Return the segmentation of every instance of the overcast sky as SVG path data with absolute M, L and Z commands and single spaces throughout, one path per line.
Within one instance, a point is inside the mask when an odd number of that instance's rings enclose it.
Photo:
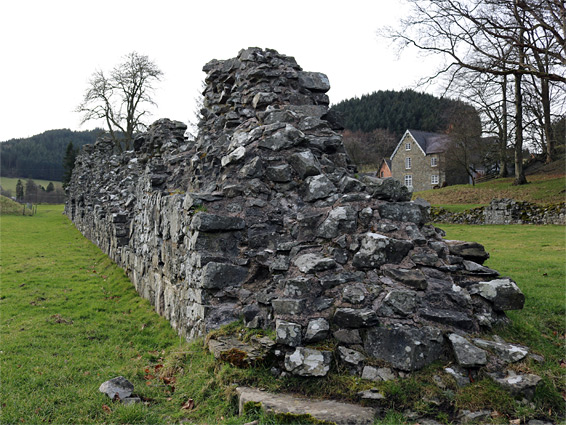
M 407 10 L 402 0 L 285 0 L 281 1 L 249 0 L 95 0 L 5 0 L 0 7 L 0 49 L 2 60 L 0 71 L 0 141 L 31 136 L 50 129 L 69 128 L 73 130 L 86 130 L 96 127 L 95 123 L 80 124 L 80 115 L 73 111 L 81 101 L 90 76 L 96 69 L 109 70 L 121 61 L 124 55 L 133 51 L 149 56 L 165 74 L 162 81 L 158 83 L 155 98 L 158 105 L 150 121 L 165 117 L 186 122 L 193 119 L 195 100 L 205 75 L 202 71 L 203 65 L 212 59 L 228 59 L 236 56 L 242 48 L 252 47 L 271 48 L 295 58 L 303 70 L 322 72 L 328 75 L 331 85 L 329 93 L 331 103 L 380 90 L 414 88 L 418 90 L 432 92 L 430 88 L 414 86 L 417 80 L 431 72 L 434 65 L 408 51 L 398 58 L 395 49 L 375 35 L 380 26 L 396 24 Z

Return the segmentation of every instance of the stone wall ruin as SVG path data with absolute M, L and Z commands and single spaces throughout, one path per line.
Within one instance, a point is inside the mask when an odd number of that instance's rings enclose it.
M 444 240 L 442 231 L 428 224 L 429 204 L 411 200 L 411 194 L 395 180 L 358 176 L 344 149 L 337 122 L 328 111 L 330 83 L 324 74 L 303 71 L 293 58 L 273 51 L 250 47 L 229 60 L 214 60 L 205 65 L 206 87 L 198 136 L 193 140 L 184 140 L 185 124 L 161 118 L 135 139 L 134 150 L 114 155 L 112 142 L 103 138 L 84 148 L 77 160 L 68 192 L 66 213 L 79 230 L 125 270 L 135 287 L 178 332 L 189 340 L 242 317 L 246 327 L 275 329 L 283 369 L 297 375 L 325 375 L 332 355 L 337 355 L 359 373 L 370 373 L 363 361 L 368 356 L 383 361 L 399 371 L 413 371 L 446 356 L 459 358 L 463 343 L 485 354 L 459 361 L 464 368 L 486 365 L 485 351 L 470 342 L 470 336 L 505 320 L 504 310 L 523 308 L 524 296 L 513 281 L 482 265 L 488 255 L 480 244 Z M 308 345 L 333 337 L 339 346 L 337 354 L 317 350 Z

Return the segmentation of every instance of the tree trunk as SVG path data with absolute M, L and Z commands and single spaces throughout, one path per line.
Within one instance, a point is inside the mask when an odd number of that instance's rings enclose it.
M 515 178 L 514 185 L 520 185 L 528 183 L 524 174 L 523 165 L 523 113 L 522 108 L 523 108 L 521 84 L 522 74 L 519 72 L 515 74 L 515 106 L 516 110 L 515 119 L 516 130 L 515 135 L 514 158 L 515 166 Z
M 517 72 L 515 72 L 515 106 L 516 110 L 515 119 L 516 132 L 515 137 L 515 178 L 514 185 L 520 185 L 528 183 L 524 174 L 522 153 L 523 149 L 523 109 L 522 86 L 522 72 L 524 68 L 524 61 L 525 57 L 524 48 L 524 23 L 518 12 L 518 0 L 515 0 L 514 5 L 514 11 L 516 20 L 519 26 L 519 37 L 517 45 L 518 52 L 519 66 Z
M 502 85 L 502 132 L 499 143 L 500 143 L 499 148 L 500 153 L 499 156 L 500 167 L 499 172 L 499 177 L 503 178 L 508 176 L 507 161 L 507 142 L 508 132 L 507 99 L 507 77 L 508 76 L 504 75 Z
M 549 81 L 546 79 L 541 79 L 541 103 L 543 108 L 544 128 L 544 133 L 546 140 L 546 155 L 545 162 L 548 164 L 554 160 L 555 142 L 551 127 L 550 99 Z

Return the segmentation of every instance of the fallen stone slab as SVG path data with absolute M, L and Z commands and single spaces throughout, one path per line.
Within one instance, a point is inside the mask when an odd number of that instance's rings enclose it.
M 506 375 L 502 373 L 487 373 L 488 376 L 495 382 L 515 396 L 520 396 L 524 397 L 528 400 L 532 400 L 537 386 L 541 382 L 542 378 L 533 374 L 517 374 L 513 371 L 509 370 Z
M 375 409 L 352 404 L 344 403 L 331 400 L 316 400 L 308 399 L 287 394 L 275 394 L 248 387 L 238 387 L 236 390 L 239 396 L 239 411 L 242 415 L 246 403 L 259 403 L 265 412 L 298 415 L 309 415 L 318 420 L 330 422 L 340 425 L 370 425 L 374 423 L 375 413 Z
M 474 344 L 478 346 L 492 351 L 497 354 L 499 358 L 508 363 L 512 363 L 517 362 L 525 358 L 529 352 L 529 348 L 504 342 L 492 341 L 485 340 L 481 339 L 474 339 Z
M 105 393 L 112 399 L 117 399 L 123 400 L 129 397 L 132 393 L 134 389 L 134 385 L 132 383 L 122 376 L 117 377 L 106 381 L 99 386 L 99 391 Z

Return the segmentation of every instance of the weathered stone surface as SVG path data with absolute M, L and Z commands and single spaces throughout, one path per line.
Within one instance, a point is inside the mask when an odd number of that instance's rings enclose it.
M 533 374 L 516 374 L 514 371 L 510 370 L 506 374 L 500 373 L 487 373 L 487 375 L 502 387 L 514 395 L 524 397 L 528 400 L 532 400 L 537 386 L 541 382 L 542 378 Z
M 308 177 L 305 180 L 304 196 L 305 201 L 309 202 L 328 197 L 329 195 L 333 193 L 337 190 L 334 184 L 324 175 L 316 175 L 318 176 Z
M 301 333 L 301 325 L 283 320 L 277 319 L 276 322 L 276 342 L 278 343 L 287 345 L 292 347 L 296 347 L 300 345 L 302 340 Z
M 381 218 L 388 219 L 395 221 L 411 222 L 422 226 L 428 219 L 428 215 L 425 208 L 413 203 L 403 202 L 396 203 L 387 203 L 379 205 L 379 211 Z
M 485 351 L 475 346 L 458 334 L 450 334 L 448 337 L 451 343 L 458 364 L 463 367 L 479 367 L 485 365 L 487 362 L 487 355 Z
M 122 376 L 118 376 L 101 384 L 99 388 L 99 391 L 108 395 L 112 399 L 118 399 L 123 400 L 130 396 L 134 390 L 134 386 L 132 383 Z
M 378 319 L 374 311 L 369 309 L 340 308 L 338 308 L 335 313 L 332 321 L 338 326 L 346 328 L 356 328 L 373 326 L 378 323 Z
M 256 363 L 264 360 L 270 353 L 276 342 L 267 337 L 253 337 L 249 343 L 245 343 L 232 336 L 216 336 L 208 340 L 208 349 L 214 355 L 216 359 L 228 362 L 235 366 L 244 368 L 255 365 Z
M 294 154 L 289 157 L 289 163 L 294 169 L 298 175 L 300 179 L 304 179 L 310 176 L 315 176 L 321 173 L 321 169 L 317 159 L 313 154 L 311 150 L 299 152 Z
M 215 231 L 238 230 L 244 229 L 245 225 L 245 221 L 238 217 L 223 216 L 201 212 L 196 213 L 191 222 L 191 229 L 207 232 Z
M 360 283 L 349 285 L 344 288 L 342 297 L 344 301 L 353 304 L 359 304 L 363 302 L 368 294 L 367 289 Z
M 322 318 L 318 318 L 309 321 L 305 332 L 304 339 L 307 342 L 315 342 L 320 341 L 326 338 L 328 334 L 330 327 L 329 323 L 326 319 Z
M 491 411 L 489 410 L 472 411 L 466 410 L 462 410 L 459 415 L 459 418 L 462 424 L 477 423 L 483 423 L 487 421 L 491 416 Z
M 364 343 L 364 348 L 367 353 L 373 357 L 390 363 L 394 367 L 406 371 L 411 371 L 419 369 L 432 362 L 440 358 L 443 350 L 443 336 L 440 330 L 430 327 L 417 328 L 401 325 L 395 326 L 375 327 L 368 330 Z
M 470 274 L 485 276 L 497 276 L 500 274 L 494 270 L 476 263 L 472 261 L 464 260 L 463 259 L 462 263 L 466 271 L 470 272 Z
M 354 266 L 362 269 L 375 268 L 389 262 L 393 263 L 401 261 L 413 247 L 412 243 L 408 241 L 393 239 L 383 235 L 371 232 L 364 234 L 361 242 L 361 246 L 358 252 L 354 255 L 353 262 Z
M 412 314 L 415 312 L 417 305 L 417 296 L 416 292 L 403 290 L 395 290 L 388 293 L 383 300 L 383 306 L 378 310 L 378 314 L 384 316 L 392 316 L 396 315 L 407 316 Z
M 378 382 L 381 381 L 389 381 L 397 378 L 390 368 L 378 368 L 371 366 L 364 366 L 362 373 L 362 379 L 365 379 Z
M 275 314 L 292 315 L 300 313 L 304 309 L 305 303 L 305 299 L 296 299 L 278 298 L 271 301 Z
M 239 396 L 239 410 L 241 415 L 244 414 L 244 408 L 247 402 L 257 403 L 261 403 L 262 409 L 267 412 L 288 414 L 303 415 L 308 414 L 317 420 L 340 425 L 373 425 L 375 418 L 375 413 L 374 409 L 354 404 L 350 404 L 329 400 L 311 400 L 286 394 L 277 394 L 246 387 L 238 387 L 236 390 Z
M 304 254 L 293 260 L 294 265 L 298 267 L 301 272 L 306 273 L 313 273 L 326 270 L 331 269 L 336 267 L 336 263 L 333 259 L 320 256 L 316 254 Z
M 391 269 L 385 269 L 384 273 L 390 277 L 402 283 L 407 286 L 411 287 L 418 290 L 425 290 L 428 285 L 426 278 L 423 272 L 418 269 L 405 269 L 401 268 L 397 269 Z
M 376 388 L 372 388 L 369 390 L 362 391 L 357 393 L 363 401 L 364 400 L 381 400 L 386 398 L 383 394 L 383 393 L 379 391 L 380 390 Z
M 327 92 L 330 88 L 330 84 L 328 78 L 325 74 L 318 72 L 299 72 L 298 76 L 301 87 L 317 92 Z
M 494 352 L 499 358 L 508 363 L 512 363 L 517 362 L 522 360 L 526 357 L 530 350 L 526 347 L 521 346 L 503 342 L 490 341 L 481 339 L 473 339 L 474 344 L 478 346 Z
M 363 354 L 358 351 L 341 346 L 338 346 L 338 354 L 341 361 L 352 367 L 356 368 L 360 368 L 363 364 L 366 358 Z
M 366 187 L 366 191 L 370 193 L 373 198 L 395 201 L 409 201 L 412 194 L 406 187 L 396 180 L 392 179 L 384 179 L 367 176 L 363 176 L 361 180 Z
M 474 323 L 472 318 L 466 312 L 443 309 L 438 309 L 424 308 L 419 311 L 419 313 L 422 317 L 427 320 L 450 326 L 468 331 L 474 331 Z
M 335 338 L 340 342 L 346 344 L 362 344 L 362 339 L 360 333 L 358 329 L 339 329 L 333 333 L 334 338 Z
M 495 309 L 498 310 L 513 310 L 522 309 L 524 304 L 525 299 L 524 295 L 515 283 L 509 279 L 497 279 L 487 282 L 481 282 L 475 285 L 471 286 L 469 290 L 471 294 L 477 294 L 492 302 Z
M 332 357 L 332 353 L 329 351 L 321 351 L 313 349 L 301 347 L 297 347 L 294 352 L 286 354 L 284 366 L 286 370 L 296 375 L 305 376 L 325 376 L 329 370 Z
M 202 283 L 203 288 L 223 288 L 227 286 L 240 285 L 247 277 L 248 270 L 244 267 L 221 263 L 214 262 L 210 262 L 203 268 Z
M 465 259 L 481 264 L 482 264 L 489 258 L 489 254 L 485 250 L 485 248 L 481 244 L 474 242 L 469 242 L 454 240 L 444 240 L 449 250 L 450 254 L 462 257 Z
M 266 168 L 265 173 L 266 177 L 272 181 L 277 182 L 288 182 L 292 180 L 292 172 L 291 167 L 287 164 L 273 166 Z
M 330 211 L 326 219 L 317 230 L 317 235 L 324 238 L 330 239 L 334 238 L 340 234 L 353 232 L 357 227 L 357 215 L 355 210 L 351 207 L 346 206 L 344 207 L 338 207 Z

